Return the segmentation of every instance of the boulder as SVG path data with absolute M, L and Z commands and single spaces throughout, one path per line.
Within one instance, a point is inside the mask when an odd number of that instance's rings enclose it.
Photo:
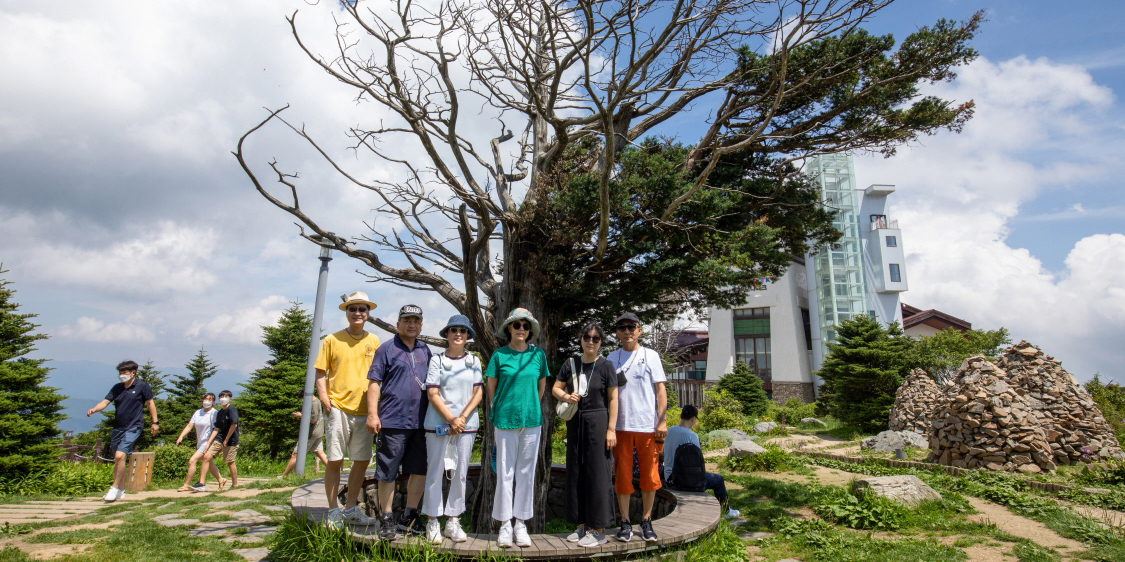
M 745 440 L 751 440 L 756 438 L 739 429 L 723 429 L 721 430 L 715 430 L 706 434 L 707 440 L 719 440 L 723 442 L 725 447 L 736 441 Z
M 897 449 L 904 449 L 906 444 L 903 438 L 899 433 L 892 431 L 883 431 L 877 435 L 863 439 L 861 442 L 861 449 L 866 450 L 871 450 L 883 452 L 893 452 Z
M 757 433 L 764 433 L 772 430 L 777 428 L 778 424 L 774 422 L 758 422 L 752 429 Z
M 884 497 L 896 502 L 912 506 L 926 500 L 943 498 L 940 494 L 917 477 L 912 475 L 899 475 L 897 476 L 872 477 L 862 479 L 854 482 L 852 488 L 857 495 L 869 493 Z
M 751 457 L 766 452 L 765 448 L 753 441 L 749 440 L 740 440 L 732 443 L 728 457 Z
M 824 428 L 828 428 L 828 424 L 823 421 L 816 418 L 808 417 L 800 420 L 800 425 L 816 425 Z
M 925 435 L 911 431 L 897 431 L 896 433 L 902 438 L 906 446 L 915 448 L 926 449 L 929 447 L 929 443 L 928 439 Z

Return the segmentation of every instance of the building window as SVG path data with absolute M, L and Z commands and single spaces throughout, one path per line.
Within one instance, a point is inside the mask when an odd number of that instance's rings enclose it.
M 762 308 L 737 309 L 733 311 L 736 359 L 745 362 L 757 376 L 767 383 L 772 380 L 771 370 L 772 366 L 771 354 L 769 307 Z
M 891 282 L 895 282 L 896 283 L 901 282 L 901 277 L 900 268 L 899 264 L 889 264 L 890 278 Z
M 889 247 L 897 247 L 897 241 L 896 236 L 887 236 L 885 237 L 886 241 L 886 246 Z
M 692 366 L 692 370 L 687 373 L 687 380 L 706 380 L 706 360 L 694 360 Z
M 802 308 L 801 310 L 803 327 L 806 345 L 808 352 L 812 350 L 811 318 L 809 310 Z

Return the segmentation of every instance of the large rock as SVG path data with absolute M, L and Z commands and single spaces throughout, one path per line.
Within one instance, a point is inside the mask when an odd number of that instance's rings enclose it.
M 907 446 L 901 435 L 893 431 L 883 431 L 877 435 L 863 439 L 861 442 L 861 449 L 866 450 L 871 450 L 883 452 L 893 452 L 897 449 L 903 449 Z
M 1122 449 L 1100 410 L 1089 394 L 1079 383 L 1076 378 L 1061 367 L 1061 363 L 1026 341 L 1021 342 L 1006 349 L 997 362 L 997 366 L 1007 372 L 1007 380 L 1028 403 L 1037 415 L 1040 424 L 1044 429 L 1056 463 L 1069 465 L 1081 462 L 1095 462 L 1123 455 Z
M 929 446 L 928 438 L 924 435 L 913 431 L 897 431 L 896 433 L 900 436 L 908 447 L 927 449 Z
M 985 468 L 992 470 L 1031 472 L 1052 471 L 1057 468 L 1046 430 L 1041 424 L 1033 404 L 1023 397 L 1026 393 L 1008 383 L 1007 373 L 982 355 L 967 358 L 954 375 L 952 390 L 944 394 L 931 418 L 929 461 L 964 468 Z
M 732 443 L 728 457 L 751 457 L 766 452 L 765 448 L 753 441 L 749 440 L 740 440 Z
M 914 369 L 907 377 L 896 392 L 895 402 L 889 414 L 889 429 L 895 431 L 912 431 L 925 435 L 929 429 L 931 414 L 943 395 L 942 389 L 921 369 Z
M 724 442 L 725 446 L 729 446 L 732 442 L 743 440 L 754 440 L 756 436 L 752 436 L 741 430 L 737 429 L 722 429 L 720 430 L 715 430 L 707 433 L 707 440 L 720 440 Z
M 941 495 L 917 477 L 912 475 L 900 475 L 898 476 L 872 477 L 858 480 L 853 483 L 853 490 L 858 494 L 872 493 L 906 505 L 915 505 L 925 500 L 936 499 L 942 499 Z
M 816 425 L 825 428 L 829 425 L 825 422 L 816 418 L 808 417 L 800 420 L 800 425 Z
M 777 428 L 778 424 L 775 422 L 758 422 L 752 429 L 757 433 L 764 433 L 772 430 Z

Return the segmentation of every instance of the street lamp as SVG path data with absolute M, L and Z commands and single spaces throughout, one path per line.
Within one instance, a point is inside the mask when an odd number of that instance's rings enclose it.
M 304 389 L 304 395 L 297 450 L 296 471 L 298 475 L 304 475 L 311 414 L 315 380 L 315 363 L 318 352 L 325 294 L 327 277 L 329 269 L 328 264 L 332 259 L 331 255 L 332 249 L 328 238 L 320 235 L 311 235 L 311 239 L 320 245 L 319 259 L 321 263 L 319 273 L 312 329 L 309 345 L 309 351 Z M 334 233 L 328 233 L 332 238 Z

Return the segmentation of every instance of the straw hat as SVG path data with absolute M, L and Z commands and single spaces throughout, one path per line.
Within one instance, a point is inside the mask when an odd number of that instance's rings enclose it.
M 510 339 L 507 329 L 508 325 L 519 320 L 527 320 L 531 325 L 531 331 L 527 341 L 534 340 L 538 335 L 540 331 L 540 326 L 538 322 L 526 308 L 516 308 L 510 312 L 509 316 L 497 330 L 495 335 L 502 340 Z
M 369 300 L 366 293 L 357 291 L 347 295 L 343 303 L 339 305 L 339 309 L 346 312 L 348 306 L 352 304 L 367 304 L 369 311 L 375 309 L 377 305 Z

